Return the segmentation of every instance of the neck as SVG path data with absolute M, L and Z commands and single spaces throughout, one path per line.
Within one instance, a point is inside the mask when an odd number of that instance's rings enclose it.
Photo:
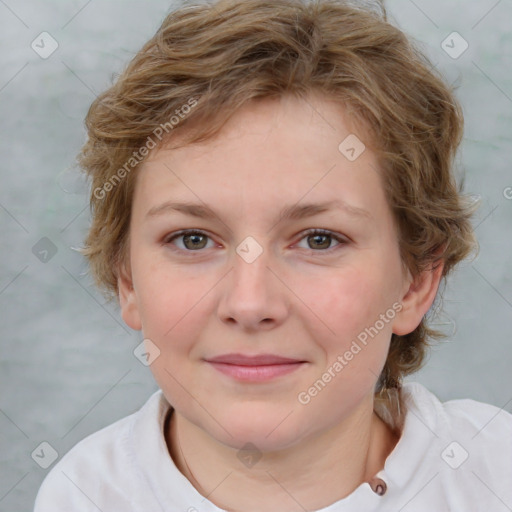
M 315 510 L 323 508 L 349 495 L 362 483 L 370 480 L 384 465 L 386 459 L 398 440 L 387 425 L 369 407 L 354 415 L 327 431 L 315 434 L 286 450 L 262 453 L 260 459 L 250 467 L 244 466 L 237 456 L 239 450 L 218 442 L 201 429 L 173 410 L 165 430 L 169 452 L 179 470 L 183 473 L 201 495 L 205 496 L 218 507 L 231 511 L 255 512 L 264 509 L 284 511 Z

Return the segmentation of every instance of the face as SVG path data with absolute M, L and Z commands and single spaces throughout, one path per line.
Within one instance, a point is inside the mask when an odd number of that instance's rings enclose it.
M 339 145 L 352 133 L 364 143 L 365 133 L 355 132 L 341 105 L 313 95 L 306 102 L 290 97 L 250 104 L 234 116 L 215 140 L 171 150 L 159 149 L 146 160 L 137 177 L 130 230 L 129 264 L 118 281 L 123 319 L 134 329 L 141 330 L 156 358 L 150 367 L 158 384 L 176 412 L 220 442 L 238 449 L 250 441 L 262 450 L 285 448 L 337 425 L 363 407 L 370 407 L 375 385 L 386 359 L 391 335 L 411 332 L 418 324 L 435 296 L 430 293 L 421 298 L 410 290 L 410 275 L 403 272 L 394 223 L 382 187 L 378 163 L 371 151 L 352 144 Z M 243 368 L 210 363 L 211 358 L 234 353 L 251 356 L 269 354 L 297 361 L 282 367 Z M 170 204 L 197 205 L 193 208 L 174 207 Z M 213 210 L 203 216 L 200 207 Z

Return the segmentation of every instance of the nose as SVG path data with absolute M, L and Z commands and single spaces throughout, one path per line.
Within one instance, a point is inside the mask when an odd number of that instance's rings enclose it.
M 246 247 L 241 243 L 233 257 L 233 265 L 231 270 L 226 276 L 222 286 L 222 295 L 218 308 L 219 318 L 224 322 L 233 324 L 245 331 L 254 331 L 275 328 L 283 322 L 289 312 L 289 299 L 291 292 L 285 283 L 286 279 L 279 275 L 279 268 L 275 261 L 270 257 L 270 253 L 259 244 L 260 249 L 255 253 L 255 242 L 253 238 Z M 257 258 L 253 259 L 258 252 Z

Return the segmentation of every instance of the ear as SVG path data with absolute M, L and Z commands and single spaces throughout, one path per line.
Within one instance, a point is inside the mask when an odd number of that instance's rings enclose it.
M 405 335 L 410 333 L 416 329 L 432 304 L 435 298 L 442 275 L 443 266 L 445 261 L 441 260 L 437 262 L 435 267 L 431 266 L 413 279 L 409 271 L 409 277 L 404 286 L 404 293 L 401 302 L 403 309 L 399 311 L 394 320 L 392 332 L 398 335 Z
M 121 310 L 121 315 L 126 324 L 134 330 L 141 330 L 142 328 L 138 306 L 136 293 L 134 289 L 130 262 L 124 262 L 119 265 L 118 286 L 119 299 Z

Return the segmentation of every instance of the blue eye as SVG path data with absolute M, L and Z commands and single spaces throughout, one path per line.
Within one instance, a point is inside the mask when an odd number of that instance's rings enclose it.
M 206 241 L 210 238 L 206 233 L 199 230 L 184 230 L 171 235 L 164 240 L 164 245 L 174 245 L 173 241 L 177 239 L 182 239 L 183 247 L 172 248 L 172 250 L 187 252 L 195 252 L 200 250 L 206 248 Z M 324 252 L 331 251 L 337 247 L 330 247 L 332 239 L 338 242 L 338 245 L 344 245 L 348 243 L 347 240 L 327 230 L 317 229 L 312 229 L 305 232 L 301 240 L 306 239 L 313 240 L 312 244 L 318 244 L 316 248 L 307 247 L 306 249 L 316 252 Z

